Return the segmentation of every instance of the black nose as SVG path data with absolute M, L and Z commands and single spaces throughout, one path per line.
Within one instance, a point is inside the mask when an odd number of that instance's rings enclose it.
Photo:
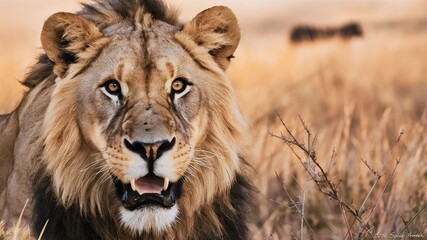
M 162 156 L 162 154 L 170 150 L 171 150 L 175 143 L 175 138 L 174 138 L 170 141 L 166 140 L 160 141 L 153 143 L 145 143 L 137 141 L 131 142 L 125 138 L 124 143 L 125 145 L 129 150 L 138 154 L 145 160 L 148 161 L 154 161 Z

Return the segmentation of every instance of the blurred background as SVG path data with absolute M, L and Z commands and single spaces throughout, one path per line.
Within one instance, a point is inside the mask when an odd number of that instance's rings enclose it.
M 427 235 L 427 187 L 427 114 L 426 110 L 427 96 L 427 2 L 411 0 L 247 0 L 243 1 L 229 0 L 204 1 L 196 0 L 165 0 L 181 10 L 181 19 L 186 22 L 201 11 L 214 5 L 225 5 L 230 7 L 238 17 L 242 31 L 242 41 L 228 72 L 238 93 L 242 110 L 251 124 L 251 143 L 248 149 L 247 157 L 256 170 L 255 185 L 259 189 L 252 227 L 255 239 L 345 239 L 357 238 L 376 239 L 393 234 L 409 237 L 410 233 Z M 39 37 L 44 20 L 53 13 L 60 11 L 74 12 L 79 9 L 79 1 L 69 0 L 0 0 L 0 114 L 8 113 L 16 107 L 25 90 L 19 83 L 41 50 Z M 308 157 L 293 144 L 288 145 L 273 135 L 290 137 L 290 132 L 304 146 L 317 155 L 315 159 Z M 330 182 L 337 192 L 337 200 L 324 193 L 332 189 L 316 184 L 325 180 Z M 304 121 L 310 131 L 310 138 L 300 119 Z M 405 133 L 398 139 L 401 130 Z M 283 123 L 290 129 L 288 133 Z

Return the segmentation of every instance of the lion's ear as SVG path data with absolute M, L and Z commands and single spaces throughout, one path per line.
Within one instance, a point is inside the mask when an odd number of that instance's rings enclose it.
M 217 63 L 223 70 L 227 69 L 231 59 L 240 41 L 240 30 L 237 19 L 233 13 L 229 8 L 222 6 L 216 6 L 201 12 L 188 23 L 184 25 L 183 31 L 189 35 L 198 45 L 207 48 Z
M 102 36 L 95 24 L 75 14 L 60 12 L 55 14 L 54 14 L 47 19 L 44 24 L 41 36 L 41 40 L 42 46 L 50 60 L 55 63 L 54 72 L 63 79 L 65 75 L 69 64 L 76 62 L 79 53 L 83 51 L 89 44 Z

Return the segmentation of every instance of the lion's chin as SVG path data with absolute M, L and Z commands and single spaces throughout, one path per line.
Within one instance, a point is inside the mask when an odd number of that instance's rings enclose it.
M 181 194 L 183 181 L 181 179 L 176 182 L 169 182 L 169 179 L 159 177 L 152 173 L 150 173 L 142 177 L 132 180 L 128 183 L 124 183 L 117 177 L 112 175 L 117 197 L 121 204 L 120 211 L 120 219 L 124 227 L 135 233 L 139 233 L 153 231 L 161 232 L 166 230 L 176 220 L 178 213 L 178 207 L 176 203 Z
M 178 206 L 174 205 L 173 207 L 169 208 L 164 208 L 157 206 L 148 206 L 141 209 L 136 210 L 132 211 L 125 208 L 121 206 L 120 212 L 120 216 L 122 224 L 126 227 L 132 231 L 136 233 L 141 233 L 145 231 L 157 231 L 159 232 L 164 231 L 176 220 L 178 213 Z

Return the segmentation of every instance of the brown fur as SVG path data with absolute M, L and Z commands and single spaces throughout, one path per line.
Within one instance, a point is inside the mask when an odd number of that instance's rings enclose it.
M 8 136 L 7 140 L 0 140 L 0 151 L 5 158 L 0 161 L 10 166 L 1 172 L 0 184 L 8 180 L 7 187 L 1 186 L 3 205 L 0 200 L 0 214 L 11 223 L 16 219 L 20 201 L 13 203 L 14 199 L 24 197 L 14 190 L 23 187 L 25 197 L 35 194 L 34 213 L 28 210 L 24 219 L 35 218 L 35 232 L 40 231 L 39 225 L 46 220 L 41 209 L 46 208 L 46 212 L 54 211 L 46 201 L 59 206 L 57 216 L 64 214 L 88 221 L 91 230 L 76 230 L 79 226 L 68 226 L 82 239 L 99 236 L 105 239 L 127 239 L 137 237 L 172 239 L 204 238 L 208 236 L 215 238 L 232 238 L 237 230 L 241 231 L 239 238 L 246 239 L 246 210 L 250 188 L 246 179 L 247 167 L 242 158 L 246 134 L 246 124 L 239 110 L 235 93 L 225 71 L 240 39 L 240 33 L 236 18 L 227 7 L 214 7 L 199 14 L 190 22 L 183 25 L 177 23 L 174 12 L 169 10 L 159 1 L 131 1 L 122 3 L 114 0 L 103 1 L 99 0 L 92 4 L 85 4 L 80 14 L 58 13 L 51 16 L 44 25 L 41 40 L 48 59 L 44 55 L 34 67 L 24 84 L 32 88 L 19 107 L 6 122 L 0 122 L 0 131 Z M 148 135 L 141 130 L 149 127 L 154 136 L 176 136 L 177 144 L 170 167 L 174 172 L 167 176 L 173 181 L 183 180 L 182 194 L 178 201 L 179 211 L 178 219 L 161 231 L 153 229 L 135 233 L 119 222 L 119 203 L 114 196 L 114 189 L 110 176 L 110 172 L 124 182 L 129 181 L 126 171 L 131 165 L 129 154 L 123 146 L 123 135 L 131 138 Z M 169 98 L 171 81 L 178 77 L 188 78 L 193 84 L 189 93 L 177 101 Z M 123 98 L 114 101 L 100 91 L 102 83 L 111 78 L 117 78 L 123 86 Z M 53 226 L 66 220 L 57 218 L 48 225 L 46 235 L 48 239 L 66 235 L 60 235 Z M 13 147 L 20 143 L 19 153 L 12 155 Z M 33 193 L 29 183 L 29 175 L 33 176 Z

